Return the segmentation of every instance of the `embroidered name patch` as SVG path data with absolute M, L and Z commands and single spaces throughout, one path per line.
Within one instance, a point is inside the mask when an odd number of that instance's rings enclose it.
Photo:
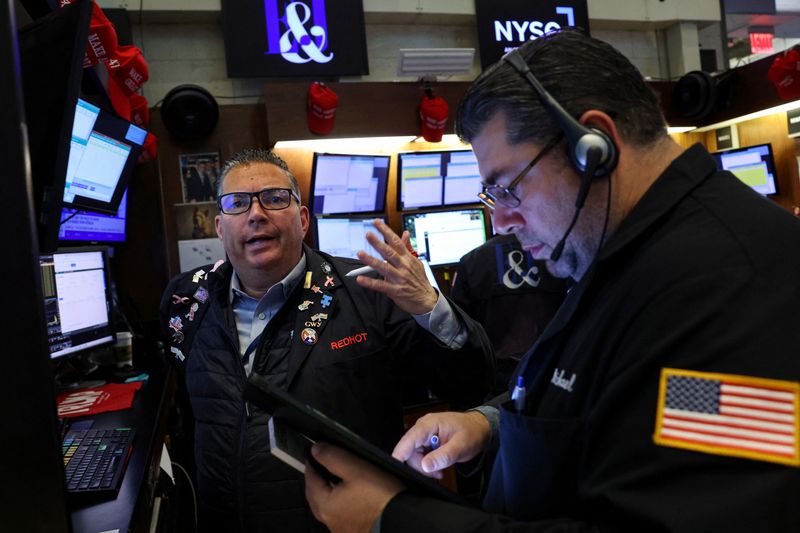
M 800 383 L 727 374 L 708 373 L 664 368 L 661 373 L 654 440 L 656 444 L 714 454 L 746 458 L 800 466 Z
M 351 345 L 367 341 L 367 332 L 363 332 L 359 333 L 345 337 L 336 341 L 331 341 L 330 346 L 332 350 L 341 349 Z

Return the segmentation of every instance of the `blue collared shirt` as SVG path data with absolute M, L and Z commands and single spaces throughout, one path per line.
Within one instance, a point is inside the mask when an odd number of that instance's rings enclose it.
M 242 289 L 235 271 L 231 279 L 230 298 L 237 328 L 241 355 L 243 359 L 246 375 L 250 374 L 259 336 L 269 322 L 282 307 L 301 279 L 306 266 L 306 257 L 303 253 L 298 263 L 281 281 L 270 287 L 259 300 L 247 295 Z

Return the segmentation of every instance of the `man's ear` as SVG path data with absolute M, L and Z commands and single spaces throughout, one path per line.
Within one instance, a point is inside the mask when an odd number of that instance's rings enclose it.
M 306 235 L 309 228 L 310 219 L 310 215 L 308 209 L 305 205 L 301 205 L 299 209 L 300 209 L 300 213 L 302 230 L 303 238 Z

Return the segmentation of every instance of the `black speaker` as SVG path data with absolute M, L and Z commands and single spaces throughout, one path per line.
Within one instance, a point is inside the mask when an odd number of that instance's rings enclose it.
M 216 127 L 219 117 L 219 110 L 217 102 L 207 90 L 199 86 L 187 84 L 178 86 L 169 91 L 162 102 L 161 109 L 162 120 L 169 133 L 178 140 L 188 141 L 201 139 L 209 135 Z
M 698 120 L 702 120 L 712 114 L 723 110 L 730 106 L 735 96 L 735 71 L 729 71 L 717 76 L 713 76 L 703 71 L 691 71 L 680 78 L 673 88 L 672 99 L 672 106 L 676 113 L 683 117 Z

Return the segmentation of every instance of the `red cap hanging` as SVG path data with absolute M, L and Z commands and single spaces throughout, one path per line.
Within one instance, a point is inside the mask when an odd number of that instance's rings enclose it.
M 442 97 L 438 96 L 429 97 L 428 95 L 424 95 L 419 105 L 419 111 L 421 130 L 421 135 L 427 142 L 440 142 L 446 126 L 449 116 L 449 107 L 446 101 Z
M 313 133 L 324 135 L 328 134 L 332 131 L 335 121 L 335 116 L 338 105 L 338 95 L 329 87 L 319 82 L 313 82 L 309 88 L 307 98 L 307 118 L 309 130 Z

